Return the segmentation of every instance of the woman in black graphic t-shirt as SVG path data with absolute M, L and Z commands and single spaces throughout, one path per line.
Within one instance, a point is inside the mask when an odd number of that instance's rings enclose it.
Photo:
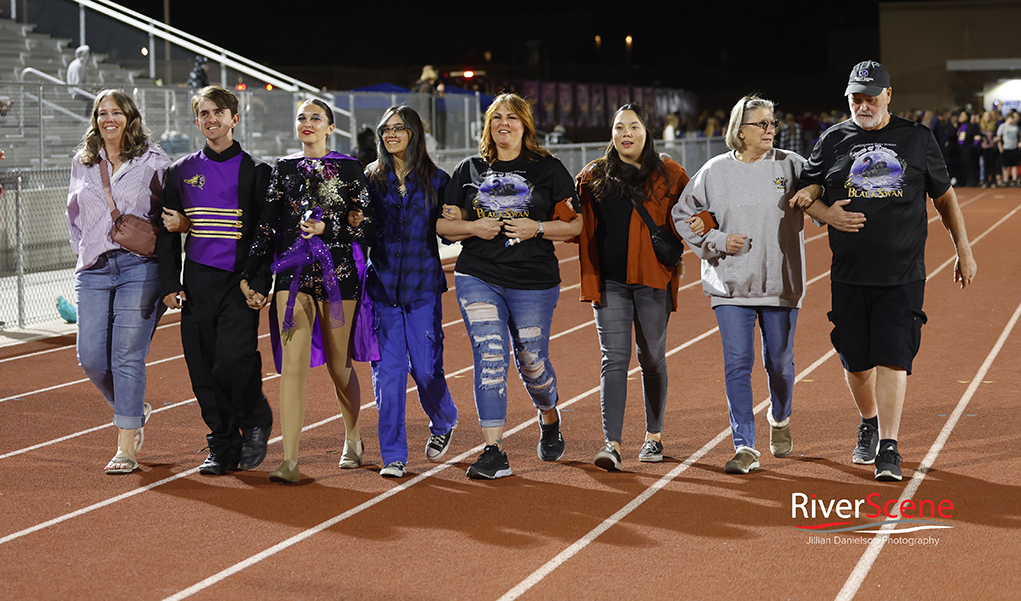
M 559 296 L 559 268 L 552 240 L 572 241 L 582 229 L 573 179 L 562 163 L 538 145 L 531 109 L 527 102 L 515 94 L 501 94 L 487 110 L 479 155 L 464 160 L 456 167 L 446 191 L 442 217 L 437 224 L 437 232 L 449 241 L 462 241 L 463 248 L 456 265 L 455 280 L 457 295 L 474 353 L 475 400 L 486 443 L 482 457 L 466 471 L 469 477 L 491 479 L 512 475 L 502 443 L 507 407 L 507 376 L 512 348 L 517 367 L 535 407 L 539 410 L 540 440 L 537 452 L 542 460 L 555 461 L 563 455 L 564 444 L 560 431 L 556 378 L 548 353 L 552 313 Z

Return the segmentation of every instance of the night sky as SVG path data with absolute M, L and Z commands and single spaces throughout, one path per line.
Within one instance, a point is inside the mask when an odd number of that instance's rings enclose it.
M 509 3 L 421 1 L 357 2 L 239 2 L 213 3 L 206 0 L 172 0 L 171 25 L 320 86 L 360 87 L 378 71 L 380 80 L 410 87 L 425 63 L 435 64 L 441 71 L 485 68 L 493 80 L 519 81 L 527 79 L 680 88 L 697 93 L 703 105 L 729 106 L 743 94 L 755 90 L 789 105 L 818 109 L 841 104 L 840 92 L 851 66 L 862 59 L 879 57 L 878 0 L 838 3 L 798 1 L 769 2 L 622 2 L 607 10 L 604 3 L 519 0 Z M 123 5 L 162 20 L 163 0 L 125 0 Z M 363 70 L 350 85 L 330 69 Z M 624 40 L 628 34 L 635 40 L 629 55 Z M 603 39 L 599 48 L 594 41 L 597 34 Z M 241 26 L 256 21 L 259 28 Z

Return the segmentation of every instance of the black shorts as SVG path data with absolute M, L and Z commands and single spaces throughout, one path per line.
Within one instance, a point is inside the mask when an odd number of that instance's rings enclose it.
M 1021 165 L 1021 149 L 1013 149 L 1011 150 L 1004 150 L 1001 156 L 1002 167 L 1016 167 Z
M 831 281 L 832 309 L 827 316 L 833 324 L 831 340 L 840 357 L 845 369 L 850 372 L 866 371 L 878 365 L 905 369 L 910 376 L 913 360 L 920 346 L 921 328 L 928 320 L 922 309 L 924 294 L 924 279 L 903 285 L 886 287 L 866 286 L 854 286 Z

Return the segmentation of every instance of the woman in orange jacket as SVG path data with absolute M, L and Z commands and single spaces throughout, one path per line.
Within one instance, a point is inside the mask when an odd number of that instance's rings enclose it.
M 604 156 L 587 165 L 576 178 L 584 223 L 580 237 L 581 300 L 592 302 L 602 355 L 600 393 L 605 446 L 595 454 L 594 464 L 608 470 L 621 470 L 621 442 L 632 342 L 631 333 L 634 328 L 642 376 L 646 418 L 646 439 L 639 453 L 640 462 L 663 461 L 661 436 L 667 394 L 666 333 L 670 313 L 676 310 L 678 281 L 683 273 L 683 263 L 668 267 L 657 260 L 649 229 L 635 206 L 641 203 L 656 224 L 674 233 L 669 214 L 689 178 L 684 169 L 670 158 L 656 153 L 648 126 L 648 112 L 638 104 L 625 104 L 614 115 L 611 141 Z

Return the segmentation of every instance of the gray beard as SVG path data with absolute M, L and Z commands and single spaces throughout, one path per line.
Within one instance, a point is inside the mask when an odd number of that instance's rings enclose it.
M 863 116 L 853 113 L 852 116 L 853 121 L 860 127 L 867 130 L 877 128 L 882 122 L 882 115 Z

